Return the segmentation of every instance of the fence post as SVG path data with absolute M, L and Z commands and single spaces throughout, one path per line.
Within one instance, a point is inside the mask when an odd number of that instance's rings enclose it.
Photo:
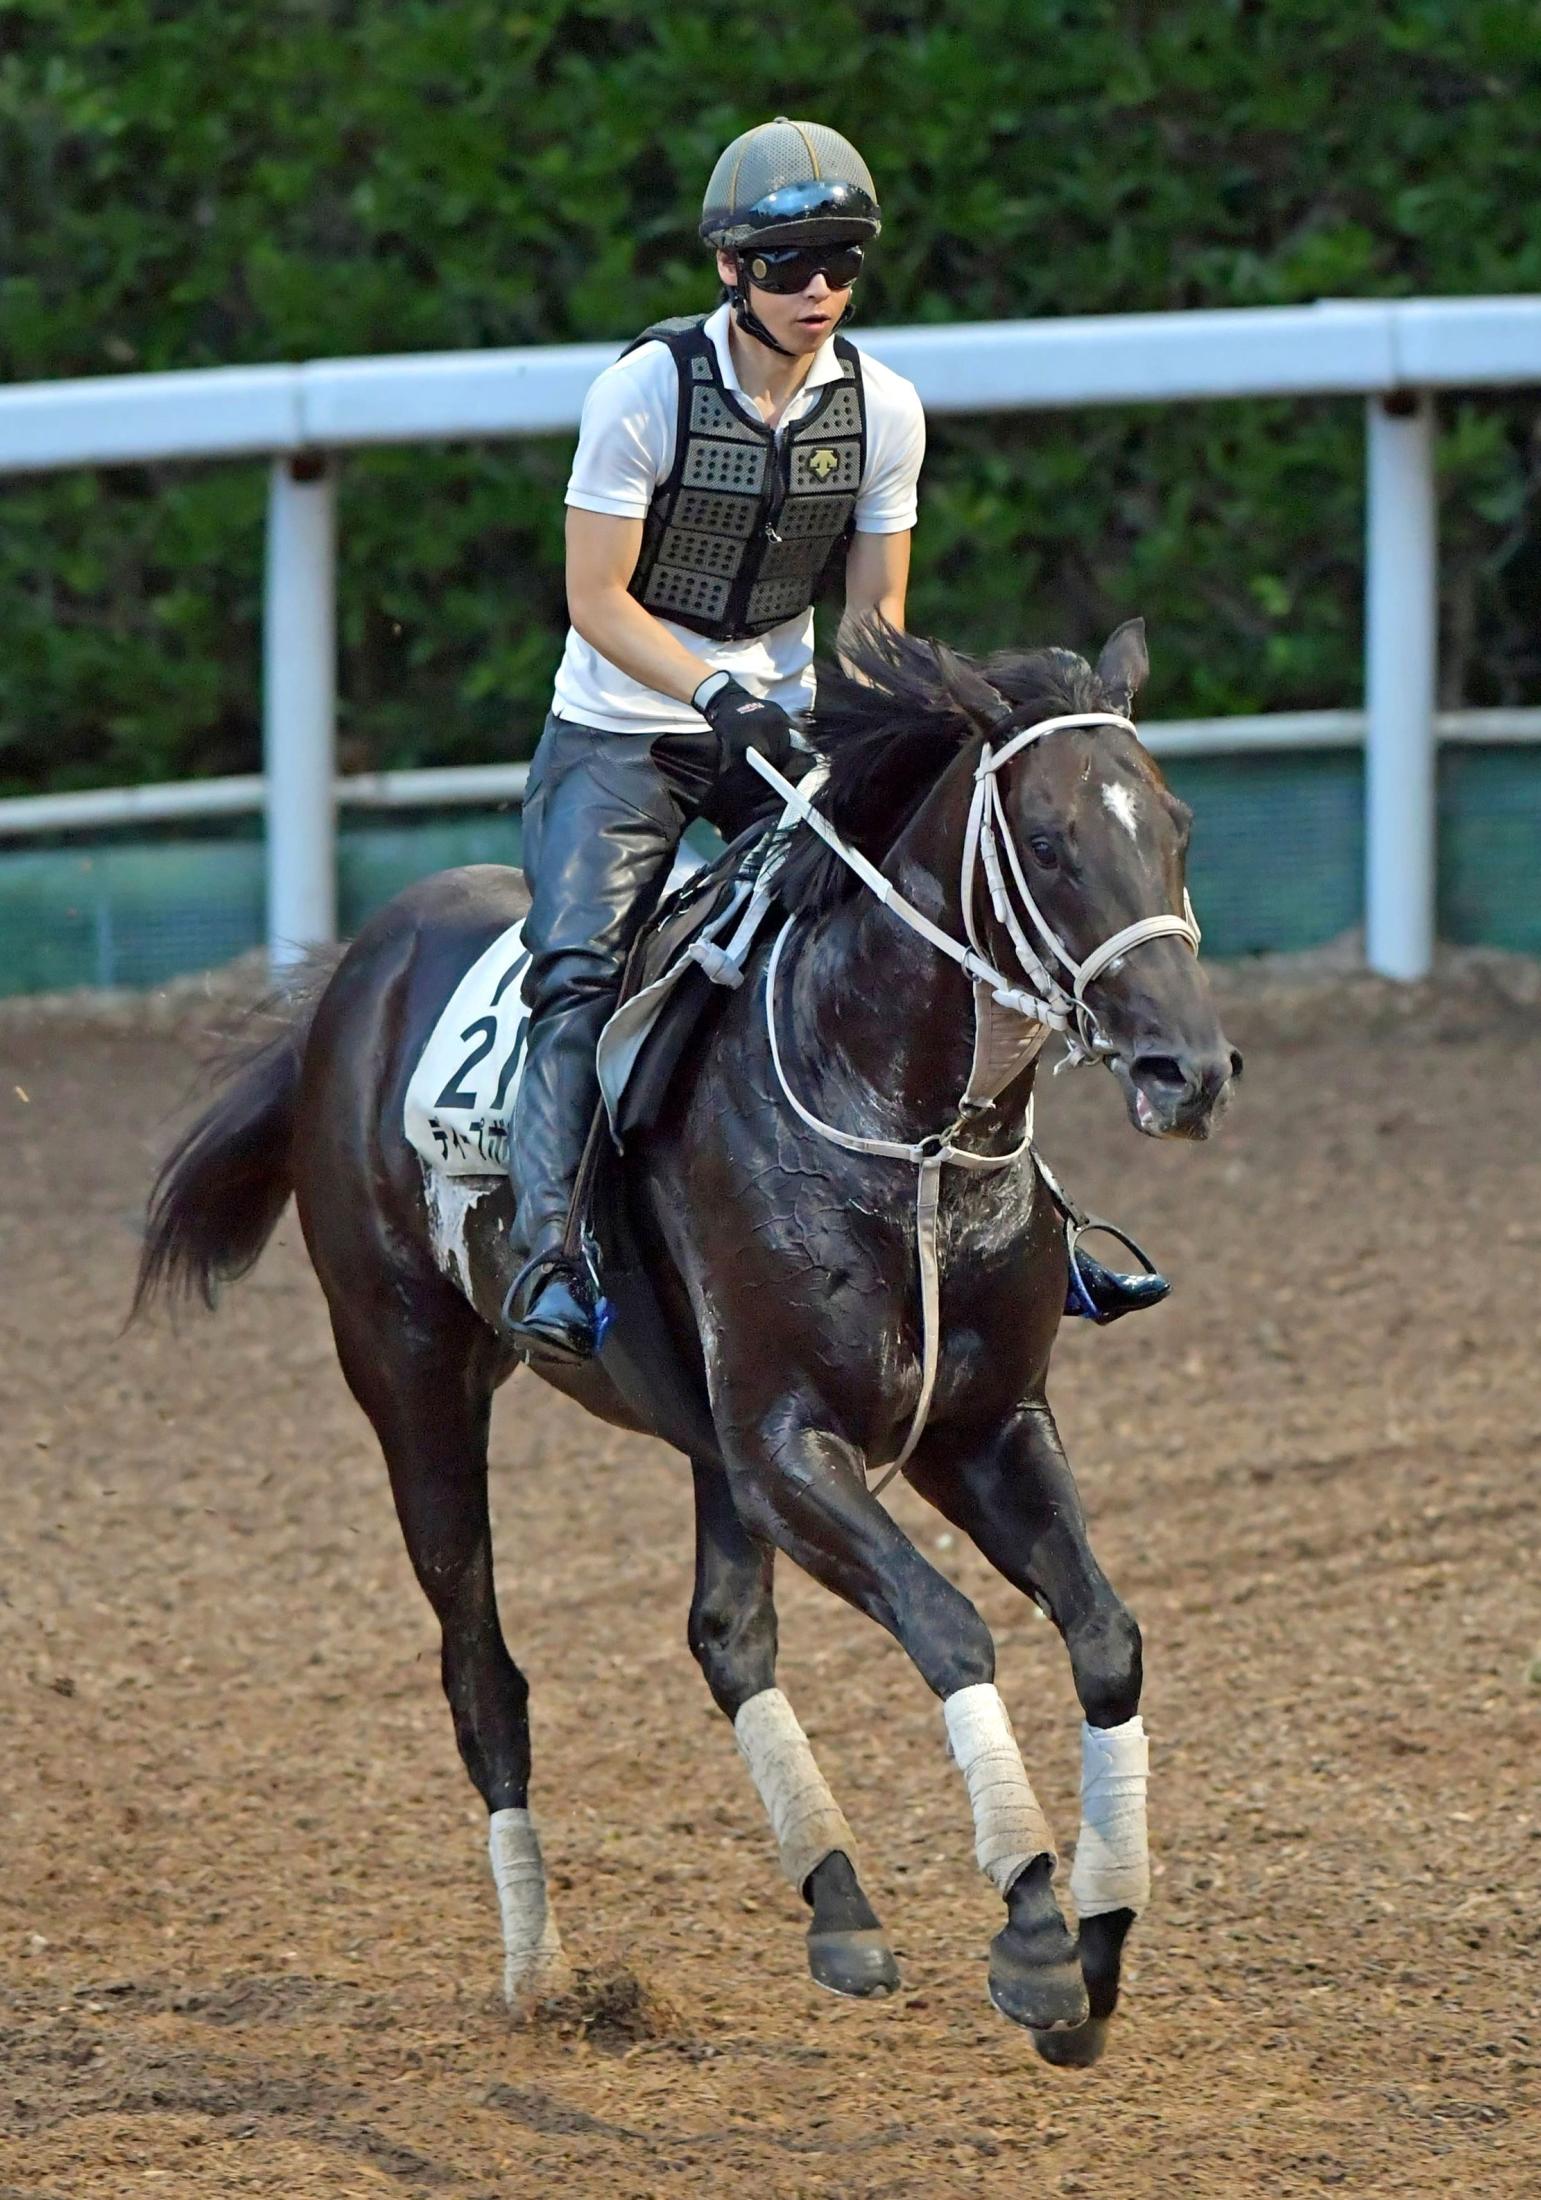
M 1372 971 L 1408 981 L 1425 976 L 1432 965 L 1436 895 L 1436 794 L 1437 554 L 1433 406 L 1427 393 L 1399 392 L 1370 398 L 1367 409 L 1366 654 L 1366 959 Z
M 335 766 L 335 470 L 322 453 L 275 459 L 270 472 L 265 579 L 263 689 L 268 949 L 275 972 L 298 960 L 306 948 L 333 940 L 336 931 Z

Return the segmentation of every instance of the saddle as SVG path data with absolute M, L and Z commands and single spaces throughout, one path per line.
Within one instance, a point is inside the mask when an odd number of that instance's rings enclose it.
M 567 1230 L 566 1251 L 588 1265 L 608 1314 L 601 1330 L 599 1361 L 616 1390 L 654 1435 L 697 1458 L 719 1458 L 703 1361 L 667 1320 L 633 1212 L 623 1159 L 624 1142 L 657 1122 L 676 1069 L 713 1011 L 742 980 L 744 960 L 772 903 L 759 874 L 772 833 L 764 820 L 734 841 L 719 859 L 668 898 L 639 937 L 628 962 L 617 1007 L 602 1032 L 597 1051 L 600 1098 L 575 1183 Z
M 709 1007 L 742 982 L 744 962 L 774 902 L 771 890 L 760 881 L 772 829 L 770 821 L 760 821 L 731 843 L 719 858 L 672 894 L 644 929 L 629 957 L 617 1005 L 598 1040 L 596 1063 L 603 1113 L 618 1150 L 628 1137 L 655 1124 L 674 1073 Z

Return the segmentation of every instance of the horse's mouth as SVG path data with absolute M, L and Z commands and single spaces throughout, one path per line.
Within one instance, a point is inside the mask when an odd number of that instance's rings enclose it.
M 1231 1052 L 1224 1056 L 1190 1059 L 1176 1055 L 1111 1056 L 1108 1064 L 1123 1092 L 1131 1123 L 1141 1134 L 1155 1139 L 1207 1140 L 1230 1101 L 1235 1077 L 1240 1074 L 1241 1056 Z

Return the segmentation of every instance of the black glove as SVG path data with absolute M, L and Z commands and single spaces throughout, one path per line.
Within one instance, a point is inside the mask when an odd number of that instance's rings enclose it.
M 750 747 L 759 751 L 771 765 L 784 772 L 793 755 L 792 724 L 788 714 L 774 702 L 756 697 L 731 677 L 703 704 L 697 705 L 718 737 L 720 771 L 725 773 L 741 763 Z

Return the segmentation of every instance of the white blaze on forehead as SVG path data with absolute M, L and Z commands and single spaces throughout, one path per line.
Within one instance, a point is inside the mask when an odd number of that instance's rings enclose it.
M 1132 792 L 1124 785 L 1110 782 L 1104 784 L 1101 790 L 1103 802 L 1115 819 L 1122 824 L 1133 840 L 1139 836 L 1135 801 Z

